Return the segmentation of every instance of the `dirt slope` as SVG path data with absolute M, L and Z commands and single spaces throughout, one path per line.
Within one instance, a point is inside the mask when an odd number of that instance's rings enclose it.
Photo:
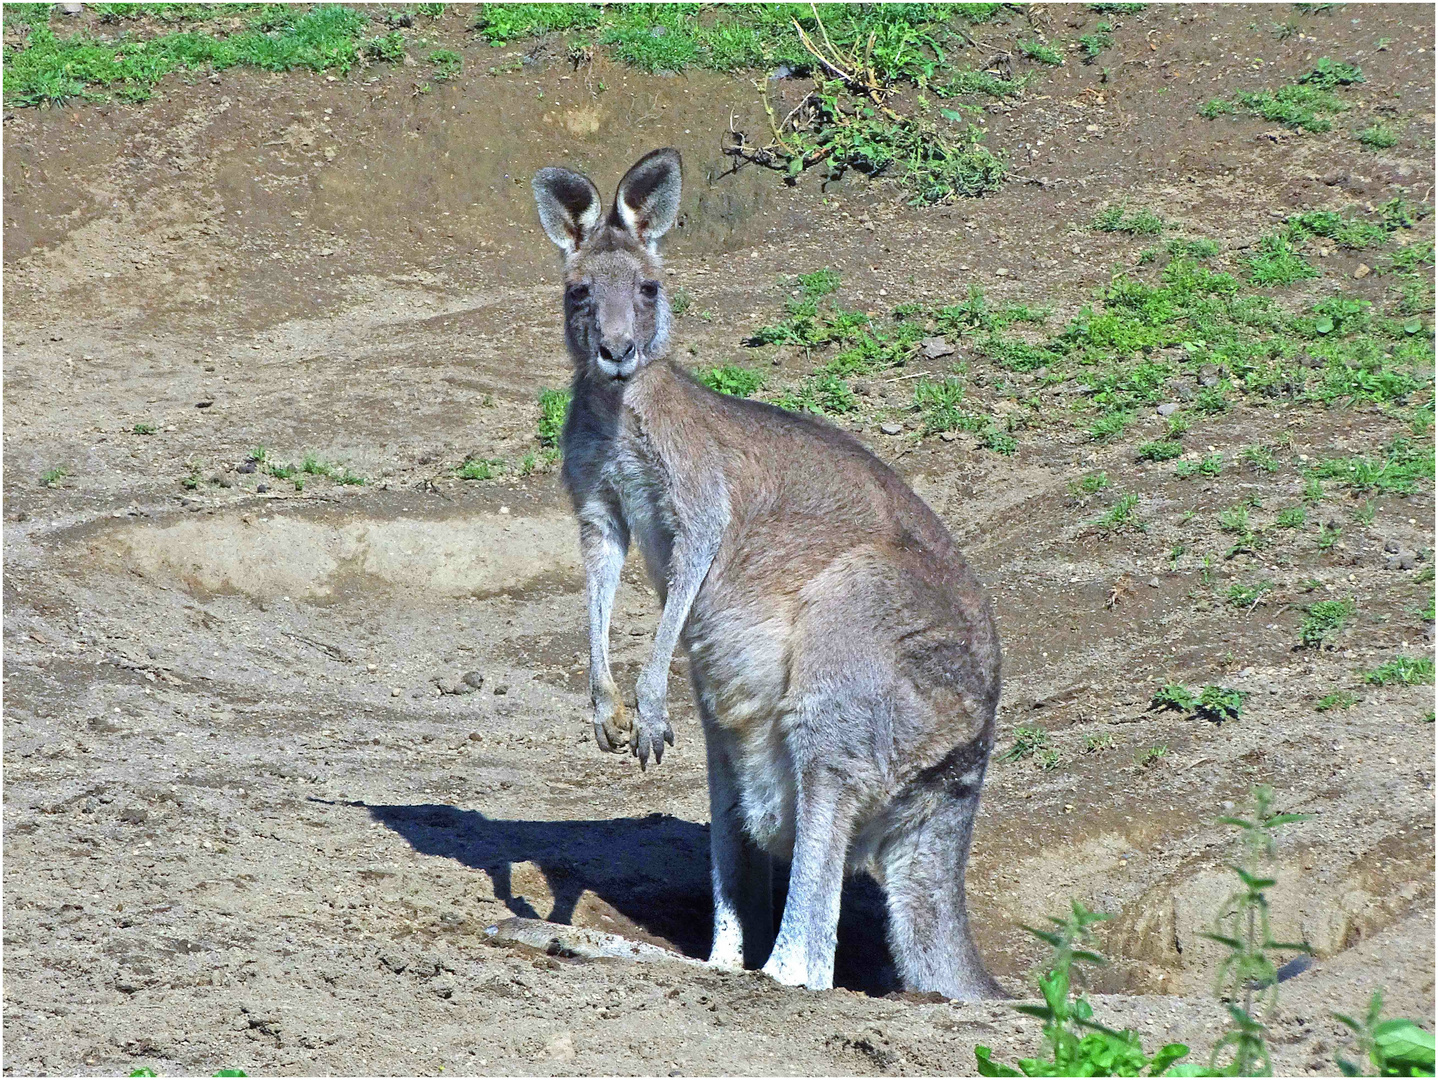
M 1143 243 L 1081 227 L 1122 196 L 1235 248 L 1295 210 L 1432 199 L 1433 13 L 1424 6 L 1349 7 L 1290 18 L 1302 33 L 1276 39 L 1274 7 L 1157 7 L 1123 20 L 1107 75 L 1072 58 L 984 119 L 1016 174 L 995 197 L 917 209 L 886 185 L 729 170 L 719 132 L 764 123 L 748 78 L 640 76 L 600 60 L 577 71 L 542 49 L 516 72 L 483 75 L 500 54 L 452 28 L 471 76 L 419 96 L 403 68 L 348 78 L 242 73 L 164 85 L 151 103 L 6 113 L 4 128 L 4 1071 L 250 1073 L 950 1073 L 970 1070 L 976 1041 L 1014 1057 L 1037 1048 L 1038 1025 L 1005 1007 L 886 997 L 877 897 L 856 883 L 841 928 L 840 989 L 821 995 L 685 966 L 579 962 L 489 944 L 483 928 L 512 914 L 572 921 L 703 955 L 708 941 L 707 812 L 701 735 L 679 674 L 671 703 L 678 743 L 658 769 L 596 751 L 585 719 L 585 621 L 575 532 L 553 468 L 466 482 L 451 474 L 467 457 L 520 461 L 536 444 L 537 389 L 565 382 L 553 252 L 535 224 L 527 178 L 554 161 L 590 170 L 605 190 L 642 150 L 676 144 L 688 165 L 683 222 L 669 247 L 670 286 L 693 297 L 675 332 L 693 363 L 754 362 L 741 340 L 782 308 L 792 273 L 832 267 L 851 307 L 958 299 L 978 281 L 994 303 L 1053 304 L 1059 328 Z M 1282 1072 L 1330 1072 L 1341 1032 L 1330 1010 L 1358 1011 L 1380 985 L 1395 1013 L 1434 1018 L 1433 687 L 1364 688 L 1355 708 L 1315 712 L 1314 701 L 1396 654 L 1431 650 L 1413 569 L 1387 569 L 1386 540 L 1433 557 L 1433 487 L 1380 499 L 1368 525 L 1335 493 L 1343 542 L 1320 553 L 1311 534 L 1216 566 L 1217 587 L 1260 573 L 1276 584 L 1268 604 L 1247 615 L 1215 600 L 1196 561 L 1169 558 L 1243 497 L 1291 504 L 1304 486 L 1296 468 L 1176 482 L 1169 464 L 1135 463 L 1134 446 L 1162 432 L 1156 415 L 1110 446 L 1065 429 L 1025 433 L 1013 458 L 958 440 L 883 435 L 877 417 L 911 399 L 914 368 L 875 378 L 855 427 L 942 515 L 993 592 L 1006 650 L 1002 733 L 1040 722 L 1061 754 L 1059 767 L 994 763 L 968 878 L 978 945 L 1005 986 L 1022 995 L 1043 952 L 1019 929 L 1078 900 L 1113 913 L 1094 1005 L 1105 1022 L 1206 1051 L 1222 1031 L 1207 920 L 1229 890 L 1232 837 L 1212 820 L 1263 781 L 1312 819 L 1288 830 L 1273 898 L 1276 937 L 1310 941 L 1318 962 L 1285 986 L 1273 1047 Z M 1263 62 L 1276 84 L 1325 55 L 1362 61 L 1372 98 L 1396 103 L 1405 141 L 1378 155 L 1341 136 L 1299 136 L 1258 120 L 1200 120 L 1196 107 Z M 1237 406 L 1203 428 L 1202 441 L 1226 452 L 1288 432 L 1293 456 L 1376 451 L 1401 429 L 1382 411 L 1280 403 Z M 1221 725 L 1147 709 L 1153 690 L 1171 678 L 1250 691 L 1244 719 Z M 1098 468 L 1140 496 L 1149 531 L 1098 534 L 1068 485 Z M 632 562 L 616 606 L 615 657 L 630 684 L 657 622 L 655 598 Z M 1334 649 L 1296 650 L 1302 606 L 1329 594 L 1355 597 L 1360 616 Z M 242 468 L 256 444 L 280 460 L 342 462 L 371 483 L 285 482 Z M 1377 302 L 1385 287 L 1339 250 L 1323 269 Z M 1063 39 L 1092 28 L 1087 10 L 1049 6 L 1043 16 Z M 780 349 L 772 377 L 793 378 L 811 365 Z

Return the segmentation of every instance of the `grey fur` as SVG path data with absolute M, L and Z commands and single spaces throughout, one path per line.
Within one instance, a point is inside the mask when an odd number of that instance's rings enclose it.
M 964 871 L 1000 693 L 1000 653 L 993 613 L 981 587 L 939 520 L 895 474 L 849 436 L 814 419 L 709 391 L 666 358 L 670 316 L 654 242 L 675 220 L 680 186 L 679 154 L 665 149 L 643 157 L 619 185 L 618 206 L 601 225 L 597 190 L 577 174 L 545 169 L 533 185 L 546 231 L 565 252 L 565 335 L 574 367 L 573 400 L 563 435 L 563 476 L 579 516 L 589 595 L 593 721 L 598 745 L 659 762 L 673 737 L 666 706 L 670 660 L 679 643 L 688 655 L 708 757 L 715 919 L 712 965 L 757 965 L 783 983 L 831 987 L 843 874 L 866 869 L 888 890 L 891 948 L 907 987 L 968 999 L 1001 995 L 971 943 L 964 899 Z M 664 607 L 653 649 L 637 680 L 637 716 L 628 716 L 608 663 L 609 614 L 629 540 L 637 542 Z M 770 857 L 791 861 L 788 900 L 771 950 Z

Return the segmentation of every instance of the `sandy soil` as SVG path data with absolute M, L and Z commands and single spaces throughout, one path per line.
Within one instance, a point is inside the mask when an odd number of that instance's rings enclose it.
M 467 456 L 517 460 L 536 446 L 537 389 L 565 382 L 554 253 L 535 223 L 527 179 L 538 166 L 564 161 L 610 185 L 642 150 L 671 143 L 687 158 L 684 218 L 669 247 L 670 283 L 694 297 L 675 339 L 694 363 L 754 362 L 741 339 L 781 308 L 791 273 L 833 267 L 849 306 L 960 298 L 977 281 L 995 302 L 1053 303 L 1057 327 L 1143 245 L 1081 228 L 1098 208 L 1123 196 L 1236 250 L 1294 210 L 1432 197 L 1433 13 L 1424 6 L 1349 7 L 1290 18 L 1302 33 L 1280 40 L 1265 31 L 1279 8 L 1156 7 L 1121 19 L 1107 77 L 1073 59 L 985 118 L 1017 175 L 993 198 L 913 209 L 892 186 L 730 170 L 719 132 L 762 122 L 750 81 L 698 73 L 664 79 L 487 47 L 449 26 L 467 75 L 421 96 L 406 68 L 377 68 L 343 79 L 239 72 L 165 84 L 151 101 L 4 115 L 4 1071 L 338 1073 L 950 1073 L 971 1070 L 976 1041 L 1011 1059 L 1038 1047 L 1038 1025 L 1001 1003 L 962 1005 L 892 993 L 873 886 L 846 895 L 837 991 L 814 993 L 683 965 L 571 960 L 488 940 L 483 928 L 513 914 L 569 922 L 704 955 L 710 920 L 703 745 L 676 661 L 673 750 L 650 771 L 594 748 L 585 711 L 585 624 L 575 531 L 553 470 L 470 483 L 450 475 Z M 1213 546 L 1212 515 L 1250 494 L 1280 507 L 1302 488 L 1295 468 L 1178 483 L 1167 465 L 1135 464 L 1133 447 L 1161 430 L 1156 416 L 1110 447 L 1069 432 L 1024 433 L 1016 456 L 878 429 L 910 400 L 913 368 L 874 380 L 854 428 L 941 513 L 994 594 L 1006 651 L 1002 731 L 1041 722 L 1063 754 L 1059 768 L 997 763 L 991 769 L 968 882 L 979 947 L 1005 986 L 1022 995 L 1044 951 L 1020 929 L 1078 900 L 1113 913 L 1094 985 L 1100 1018 L 1205 1053 L 1223 1029 L 1207 920 L 1229 890 L 1233 838 L 1213 820 L 1260 781 L 1312 819 L 1288 830 L 1273 898 L 1276 937 L 1308 939 L 1318 961 L 1284 986 L 1273 1049 L 1282 1072 L 1329 1072 L 1342 1034 L 1330 1011 L 1358 1011 L 1380 985 L 1395 1013 L 1434 1019 L 1433 688 L 1366 688 L 1357 708 L 1316 713 L 1315 700 L 1398 652 L 1432 648 L 1413 571 L 1387 570 L 1383 542 L 1432 552 L 1433 491 L 1382 499 L 1365 527 L 1335 491 L 1342 543 L 1319 553 L 1310 536 L 1217 566 L 1218 584 L 1261 574 L 1277 584 L 1267 605 L 1247 615 L 1205 598 L 1197 557 L 1171 563 L 1173 545 Z M 1369 79 L 1354 99 L 1390 105 L 1404 142 L 1377 155 L 1342 135 L 1298 136 L 1256 120 L 1201 121 L 1196 106 L 1256 69 L 1274 86 L 1322 55 L 1360 61 Z M 1226 452 L 1288 432 L 1294 455 L 1372 451 L 1400 429 L 1378 410 L 1245 404 L 1204 426 L 1202 440 Z M 1148 710 L 1151 692 L 1170 678 L 1250 690 L 1247 715 L 1221 726 Z M 1067 485 L 1098 467 L 1140 498 L 1149 532 L 1096 535 Z M 653 595 L 631 563 L 616 607 L 615 650 L 621 681 L 632 681 L 658 618 Z M 372 478 L 364 487 L 311 479 L 302 492 L 242 466 L 257 443 L 285 461 L 312 453 Z M 1361 615 L 1334 649 L 1295 650 L 1302 606 L 1327 593 L 1356 597 Z M 1377 301 L 1385 285 L 1338 251 L 1324 270 Z M 1096 20 L 1079 7 L 1038 13 L 1066 41 Z M 806 370 L 803 357 L 778 352 L 775 380 Z M 1163 744 L 1170 753 L 1146 769 L 1134 755 Z M 70 475 L 53 488 L 37 477 L 62 464 Z

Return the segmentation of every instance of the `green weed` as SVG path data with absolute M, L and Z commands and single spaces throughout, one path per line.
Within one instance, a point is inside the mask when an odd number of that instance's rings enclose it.
M 1045 64 L 1059 66 L 1063 64 L 1063 56 L 1058 50 L 1051 46 L 1037 40 L 1019 41 L 1019 50 L 1021 54 L 1029 58 Z
M 1141 768 L 1149 768 L 1161 762 L 1170 753 L 1170 749 L 1165 743 L 1146 748 L 1138 752 L 1134 758 L 1134 763 Z
M 69 469 L 64 466 L 57 466 L 44 471 L 40 476 L 40 482 L 42 486 L 53 488 L 61 486 L 62 480 L 70 475 Z
M 1300 528 L 1306 524 L 1307 517 L 1306 510 L 1301 506 L 1287 508 L 1279 512 L 1275 519 L 1275 526 L 1281 528 Z
M 1110 482 L 1106 472 L 1102 471 L 1087 474 L 1078 480 L 1070 482 L 1069 491 L 1072 496 L 1080 498 L 1092 495 L 1108 487 Z
M 538 395 L 539 417 L 537 428 L 537 437 L 541 446 L 557 448 L 567 415 L 572 395 L 568 389 L 545 388 Z
M 1262 446 L 1254 445 L 1246 447 L 1240 451 L 1239 458 L 1261 472 L 1272 473 L 1278 470 L 1280 464 L 1270 448 Z
M 1315 704 L 1315 710 L 1321 712 L 1337 709 L 1347 709 L 1358 703 L 1359 697 L 1348 691 L 1335 691 L 1321 697 Z
M 492 459 L 467 458 L 463 464 L 455 468 L 453 475 L 458 479 L 485 481 L 493 479 L 497 467 L 502 466 L 503 459 Z
M 1169 241 L 1166 250 L 1171 257 L 1184 259 L 1201 260 L 1212 258 L 1220 252 L 1221 248 L 1217 242 L 1204 238 L 1177 238 Z
M 156 433 L 157 429 L 156 425 L 149 423 L 136 423 L 132 429 L 133 434 L 146 435 L 152 435 Z
M 1222 473 L 1224 466 L 1224 459 L 1221 452 L 1215 452 L 1201 459 L 1180 461 L 1175 465 L 1174 476 L 1180 479 L 1190 479 L 1200 475 L 1207 477 L 1216 477 Z
M 463 65 L 462 56 L 453 50 L 443 49 L 435 49 L 430 52 L 428 59 L 435 69 L 432 76 L 437 81 L 447 81 L 456 79 L 461 74 Z
M 1374 991 L 1362 1021 L 1344 1014 L 1331 1014 L 1353 1032 L 1352 1045 L 1360 1057 L 1366 1055 L 1377 1076 L 1432 1076 L 1435 1068 L 1435 1036 L 1408 1019 L 1381 1020 L 1383 999 L 1381 991 Z M 1340 1054 L 1335 1059 L 1343 1076 L 1360 1076 L 1365 1074 L 1363 1064 L 1346 1058 Z
M 1363 674 L 1364 682 L 1374 685 L 1384 686 L 1396 683 L 1406 686 L 1422 683 L 1433 683 L 1435 668 L 1433 657 L 1429 656 L 1410 657 L 1401 655 Z
M 1014 762 L 1034 755 L 1036 751 L 1047 746 L 1049 734 L 1043 727 L 1035 726 L 1031 727 L 1019 726 L 1013 730 L 1014 745 L 998 759 L 1002 762 Z
M 1243 854 L 1233 868 L 1241 887 L 1221 907 L 1212 932 L 1204 935 L 1230 950 L 1218 968 L 1217 992 L 1230 1014 L 1230 1027 L 1214 1047 L 1209 1068 L 1221 1075 L 1269 1075 L 1271 1071 L 1265 1023 L 1276 1007 L 1278 979 L 1273 953 L 1310 951 L 1307 945 L 1274 941 L 1270 932 L 1267 892 L 1276 881 L 1266 873 L 1274 858 L 1277 831 L 1285 825 L 1306 820 L 1310 815 L 1272 813 L 1273 791 L 1264 785 L 1253 788 L 1250 817 L 1220 817 L 1219 822 L 1239 829 Z
M 1300 627 L 1300 643 L 1306 647 L 1317 647 L 1338 634 L 1357 610 L 1357 604 L 1351 599 L 1317 601 L 1308 607 L 1307 614 Z
M 1091 926 L 1112 916 L 1088 910 L 1075 899 L 1067 918 L 1048 918 L 1054 929 L 1023 928 L 1054 949 L 1046 973 L 1037 980 L 1043 1005 L 1016 1005 L 1016 1010 L 1042 1019 L 1048 1057 L 1018 1060 L 1018 1069 L 993 1060 L 991 1047 L 975 1045 L 976 1069 L 980 1076 L 1138 1076 L 1145 1068 L 1152 1077 L 1168 1074 L 1171 1067 L 1189 1053 L 1186 1044 L 1168 1043 L 1151 1056 L 1144 1052 L 1139 1036 L 1131 1030 L 1117 1031 L 1093 1020 L 1093 1008 L 1084 994 L 1073 989 L 1078 976 L 1077 963 L 1100 965 L 1106 960 L 1092 949 L 1096 941 Z
M 1319 271 L 1301 256 L 1286 237 L 1280 234 L 1271 234 L 1259 241 L 1257 253 L 1247 260 L 1251 280 L 1256 285 L 1267 287 L 1285 286 L 1319 276 Z
M 1181 456 L 1184 452 L 1182 445 L 1175 441 L 1151 441 L 1140 446 L 1137 451 L 1138 460 L 1155 461 L 1167 461 Z
M 1094 522 L 1095 527 L 1106 533 L 1110 533 L 1129 528 L 1139 531 L 1146 531 L 1147 527 L 1137 518 L 1136 509 L 1139 503 L 1139 496 L 1130 493 L 1120 497 L 1105 514 Z
M 730 364 L 717 367 L 712 367 L 697 374 L 698 380 L 711 389 L 724 394 L 744 398 L 750 397 L 763 385 L 764 377 L 761 372 L 735 365 Z
M 1230 605 L 1238 608 L 1245 608 L 1251 611 L 1264 601 L 1265 596 L 1274 589 L 1273 582 L 1263 581 L 1250 585 L 1245 585 L 1238 583 L 1232 584 L 1225 595 Z
M 804 380 L 798 387 L 785 390 L 773 401 L 778 407 L 793 412 L 807 412 L 822 415 L 841 415 L 857 411 L 857 400 L 852 390 L 844 380 L 831 373 L 811 376 Z
M 1348 458 L 1328 459 L 1310 467 L 1309 475 L 1315 478 L 1338 480 L 1358 492 L 1373 490 L 1388 494 L 1408 494 L 1416 490 L 1419 481 L 1423 479 L 1432 480 L 1434 476 L 1434 457 L 1431 451 L 1412 446 L 1407 440 L 1399 438 L 1390 443 L 1384 458 L 1380 460 L 1361 455 Z
M 1098 231 L 1109 232 L 1121 232 L 1136 236 L 1158 234 L 1166 228 L 1166 224 L 1161 217 L 1146 208 L 1130 213 L 1126 212 L 1122 204 L 1106 208 L 1095 217 L 1091 227 Z
M 60 105 L 72 100 L 98 100 L 97 90 L 110 90 L 125 100 L 144 101 L 163 76 L 175 71 L 217 71 L 243 64 L 274 72 L 300 68 L 344 74 L 372 54 L 372 45 L 361 38 L 368 21 L 364 14 L 332 3 L 287 13 L 281 25 L 268 32 L 258 26 L 224 37 L 198 32 L 170 33 L 146 40 L 122 37 L 113 42 L 78 34 L 60 39 L 45 25 L 35 25 L 23 47 L 5 50 L 4 91 L 6 107 Z M 383 58 L 396 59 L 403 55 L 401 50 Z M 393 41 L 382 48 L 392 52 Z

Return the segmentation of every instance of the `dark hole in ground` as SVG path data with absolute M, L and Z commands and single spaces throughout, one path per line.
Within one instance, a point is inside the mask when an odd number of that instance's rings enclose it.
M 640 818 L 540 821 L 491 818 L 480 812 L 436 804 L 372 805 L 357 803 L 423 854 L 452 858 L 490 876 L 496 896 L 518 917 L 543 918 L 524 895 L 515 893 L 512 867 L 527 862 L 539 868 L 554 902 L 547 921 L 611 931 L 665 946 L 702 960 L 708 953 L 712 929 L 708 826 L 661 814 Z M 886 939 L 887 913 L 883 889 L 867 875 L 848 880 L 842 897 L 834 985 L 879 996 L 900 988 Z M 787 891 L 787 866 L 775 867 L 774 915 L 776 931 Z M 598 898 L 598 905 L 580 904 L 586 891 Z

